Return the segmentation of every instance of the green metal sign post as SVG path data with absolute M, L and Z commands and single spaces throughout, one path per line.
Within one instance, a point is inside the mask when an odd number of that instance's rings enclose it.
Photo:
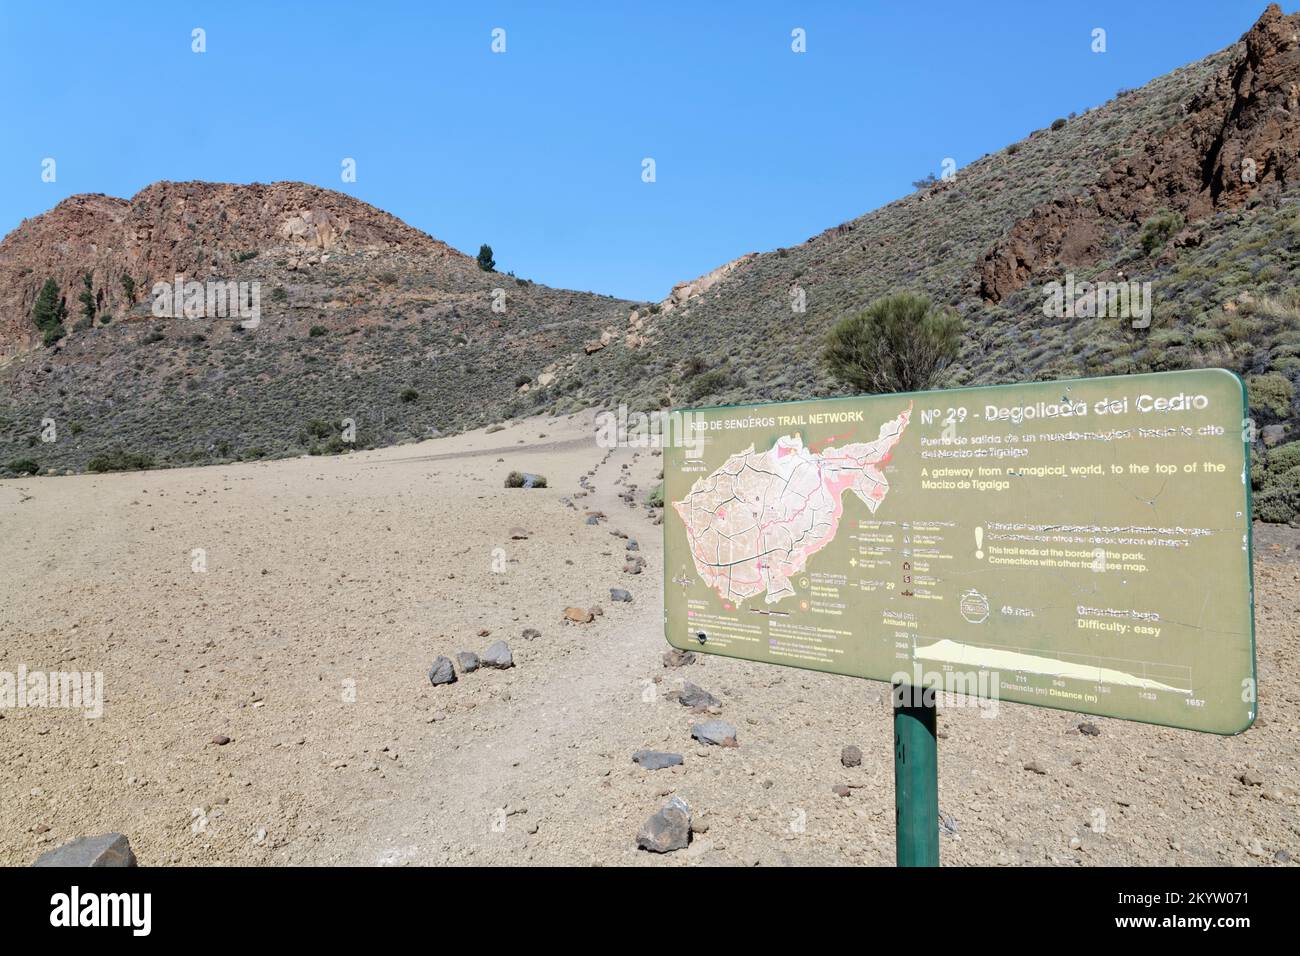
M 894 716 L 896 839 L 896 862 L 899 867 L 939 866 L 938 794 L 936 732 L 936 709 L 932 692 L 920 687 L 894 685 Z

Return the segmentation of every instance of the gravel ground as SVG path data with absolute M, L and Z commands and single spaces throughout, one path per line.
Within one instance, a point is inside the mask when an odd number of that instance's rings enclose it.
M 674 668 L 663 663 L 661 530 L 640 502 L 657 481 L 662 460 L 648 451 L 597 449 L 585 414 L 354 455 L 133 474 L 0 481 L 0 669 L 102 671 L 105 709 L 97 720 L 70 709 L 5 710 L 0 721 L 0 864 L 22 865 L 79 834 L 126 832 L 142 864 L 589 864 L 648 865 L 893 863 L 893 799 L 890 703 L 885 685 L 715 657 Z M 1257 528 L 1256 569 L 1261 719 L 1243 736 L 1224 738 L 1002 703 L 994 718 L 966 705 L 941 708 L 939 762 L 944 864 L 1285 865 L 1299 852 L 1297 692 L 1300 538 L 1293 529 Z M 674 794 L 692 807 L 694 834 L 689 848 L 660 855 L 636 849 L 642 823 Z M 706 747 L 690 739 L 690 725 L 704 719 L 673 699 L 687 679 L 719 698 L 716 716 L 736 727 L 739 747 Z M 483 650 L 495 639 L 508 641 L 516 666 L 461 674 L 457 683 L 433 688 L 426 676 L 435 656 Z M 683 765 L 650 772 L 630 760 L 642 748 L 681 753 Z M 546 474 L 548 489 L 504 489 L 504 476 L 512 469 Z M 645 573 L 625 574 L 623 533 L 637 539 Z M 601 609 L 590 624 L 565 623 L 565 607 Z M 842 766 L 845 745 L 862 749 L 861 766 Z M 627 588 L 633 602 L 611 602 L 609 588 Z M 633 506 L 618 496 L 635 483 Z M 608 517 L 588 525 L 589 509 Z

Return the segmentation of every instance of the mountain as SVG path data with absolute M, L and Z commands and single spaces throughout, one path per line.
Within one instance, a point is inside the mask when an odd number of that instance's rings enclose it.
M 632 304 L 611 297 L 553 289 L 479 268 L 476 261 L 371 206 L 338 193 L 299 183 L 241 185 L 163 182 L 147 187 L 129 201 L 103 196 L 74 196 L 7 235 L 0 249 L 0 462 L 33 461 L 47 469 L 77 470 L 114 461 L 174 465 L 396 444 L 564 403 L 572 381 L 552 382 L 585 348 L 598 349 L 603 329 L 625 321 Z M 256 283 L 259 318 L 255 327 L 227 308 L 207 317 L 157 317 L 154 283 L 173 285 L 178 274 L 187 282 L 244 283 L 247 307 Z M 65 338 L 45 349 L 31 315 L 38 290 L 51 276 L 58 282 L 68 313 Z M 90 273 L 94 320 L 80 318 L 82 277 Z M 42 441 L 43 421 L 53 422 L 54 441 Z M 343 436 L 345 418 L 355 423 L 355 435 Z
M 473 260 L 355 199 L 305 185 L 154 184 L 129 201 L 77 196 L 13 231 L 0 247 L 0 438 L 0 463 L 26 457 L 49 469 L 77 469 L 114 449 L 172 464 L 339 449 L 336 421 L 355 418 L 358 446 L 387 444 L 533 411 L 625 403 L 634 409 L 816 397 L 837 393 L 819 358 L 832 322 L 893 290 L 920 290 L 964 315 L 966 344 L 941 386 L 1210 366 L 1228 367 L 1247 377 L 1252 400 L 1257 513 L 1267 520 L 1294 520 L 1300 512 L 1300 447 L 1295 386 L 1300 379 L 1300 19 L 1272 5 L 1236 44 L 1077 116 L 1066 117 L 880 209 L 828 229 L 797 246 L 742 256 L 648 304 L 557 290 L 478 269 Z M 158 319 L 150 314 L 149 290 L 177 274 L 260 282 L 263 323 L 248 331 L 229 321 Z M 1046 308 L 1053 285 L 1086 283 L 1150 283 L 1150 325 L 1126 317 L 1092 318 L 1086 297 L 1062 316 Z M 30 314 L 37 290 L 52 275 L 68 301 L 70 334 L 53 348 L 42 347 Z M 109 325 L 72 330 L 83 272 Z M 69 425 L 56 443 L 38 440 L 43 417 Z M 136 281 L 137 301 L 127 302 L 119 277 L 124 271 Z
M 477 269 L 473 261 L 392 216 L 342 194 L 303 184 L 280 183 L 267 186 L 196 183 L 155 183 L 128 201 L 102 195 L 71 196 L 45 215 L 23 222 L 0 246 L 0 358 L 40 342 L 29 316 L 40 283 L 54 276 L 72 306 L 86 271 L 92 272 L 97 315 L 130 311 L 121 276 L 143 279 L 137 301 L 149 287 L 147 277 L 232 278 L 232 266 L 248 253 L 275 249 L 286 254 L 285 267 L 295 270 L 315 263 L 321 255 L 352 253 L 407 255 L 439 265 L 446 273 L 438 278 L 463 277 Z

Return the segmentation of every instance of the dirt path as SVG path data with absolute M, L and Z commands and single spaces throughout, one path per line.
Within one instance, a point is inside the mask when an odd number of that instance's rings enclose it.
M 557 551 L 578 567 L 585 555 L 599 555 L 604 587 L 590 583 L 553 591 L 549 619 L 539 622 L 543 635 L 526 642 L 510 637 L 517 664 L 506 673 L 477 672 L 433 695 L 448 716 L 430 723 L 429 752 L 418 755 L 411 786 L 373 815 L 349 847 L 329 847 L 321 861 L 354 864 L 536 861 L 550 863 L 603 862 L 602 853 L 582 849 L 598 825 L 593 812 L 607 789 L 610 763 L 619 763 L 609 739 L 635 740 L 644 687 L 664 652 L 661 621 L 643 609 L 659 607 L 662 598 L 661 535 L 644 509 L 630 507 L 616 495 L 626 486 L 613 484 L 625 463 L 645 488 L 654 486 L 659 459 L 619 449 L 601 464 L 593 440 L 587 438 L 550 443 L 549 453 L 578 448 L 592 458 L 594 492 L 576 500 L 574 508 L 548 500 L 543 521 L 574 525 L 572 550 Z M 634 576 L 621 573 L 626 543 L 614 530 L 631 536 L 653 571 Z M 602 608 L 592 625 L 561 623 L 561 609 L 570 605 Z M 529 547 L 530 541 L 519 543 L 522 563 L 533 565 L 550 549 Z M 637 608 L 608 600 L 611 586 L 630 590 Z M 528 567 L 513 569 L 504 587 L 514 590 L 533 572 Z M 488 699 L 464 697 L 471 682 L 490 684 Z M 598 525 L 587 525 L 583 515 L 592 510 L 610 516 Z

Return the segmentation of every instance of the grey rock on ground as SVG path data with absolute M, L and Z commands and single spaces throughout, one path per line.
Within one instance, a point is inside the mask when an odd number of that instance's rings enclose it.
M 675 648 L 664 653 L 663 658 L 663 665 L 666 667 L 677 667 L 686 666 L 697 662 L 697 657 L 692 651 L 685 651 Z
M 458 680 L 451 660 L 445 656 L 440 655 L 434 661 L 428 674 L 430 682 L 435 686 L 454 683 Z
M 540 630 L 531 627 L 523 629 L 521 636 L 525 640 L 533 640 L 541 636 Z
M 860 766 L 862 762 L 862 753 L 859 747 L 851 744 L 844 747 L 841 754 L 841 762 L 844 767 L 853 767 Z
M 621 588 L 610 588 L 610 600 L 616 602 L 623 602 L 627 603 L 632 601 L 632 596 L 629 591 Z
M 952 815 L 940 809 L 938 812 L 938 821 L 941 833 L 946 836 L 954 837 L 959 833 L 960 829 L 959 821 Z
M 695 708 L 707 708 L 721 705 L 721 701 L 708 692 L 693 683 L 686 681 L 678 697 L 679 702 L 684 706 Z
M 461 651 L 456 653 L 456 661 L 460 669 L 461 673 L 468 674 L 478 669 L 480 665 L 480 661 L 479 657 L 476 653 L 469 651 Z
M 736 738 L 737 732 L 735 727 L 721 720 L 710 720 L 692 726 L 691 736 L 704 744 L 732 747 L 739 746 Z
M 637 837 L 637 843 L 639 848 L 658 853 L 664 853 L 686 848 L 690 843 L 691 819 L 689 806 L 680 797 L 674 797 L 642 825 Z
M 118 832 L 89 837 L 82 837 L 42 854 L 33 865 L 37 867 L 134 867 L 138 865 L 126 836 Z
M 643 769 L 650 770 L 657 770 L 680 765 L 684 763 L 682 755 L 674 753 L 651 750 L 639 750 L 633 754 L 632 760 Z
M 499 669 L 506 669 L 514 666 L 512 654 L 505 641 L 498 640 L 491 643 L 481 656 L 480 661 L 482 666 Z
M 633 551 L 631 552 L 639 551 L 639 545 L 635 539 L 630 539 L 626 542 L 625 549 L 628 551 Z
M 1271 447 L 1281 442 L 1286 435 L 1288 425 L 1284 424 L 1271 424 L 1263 427 L 1261 431 L 1261 438 L 1266 446 Z

